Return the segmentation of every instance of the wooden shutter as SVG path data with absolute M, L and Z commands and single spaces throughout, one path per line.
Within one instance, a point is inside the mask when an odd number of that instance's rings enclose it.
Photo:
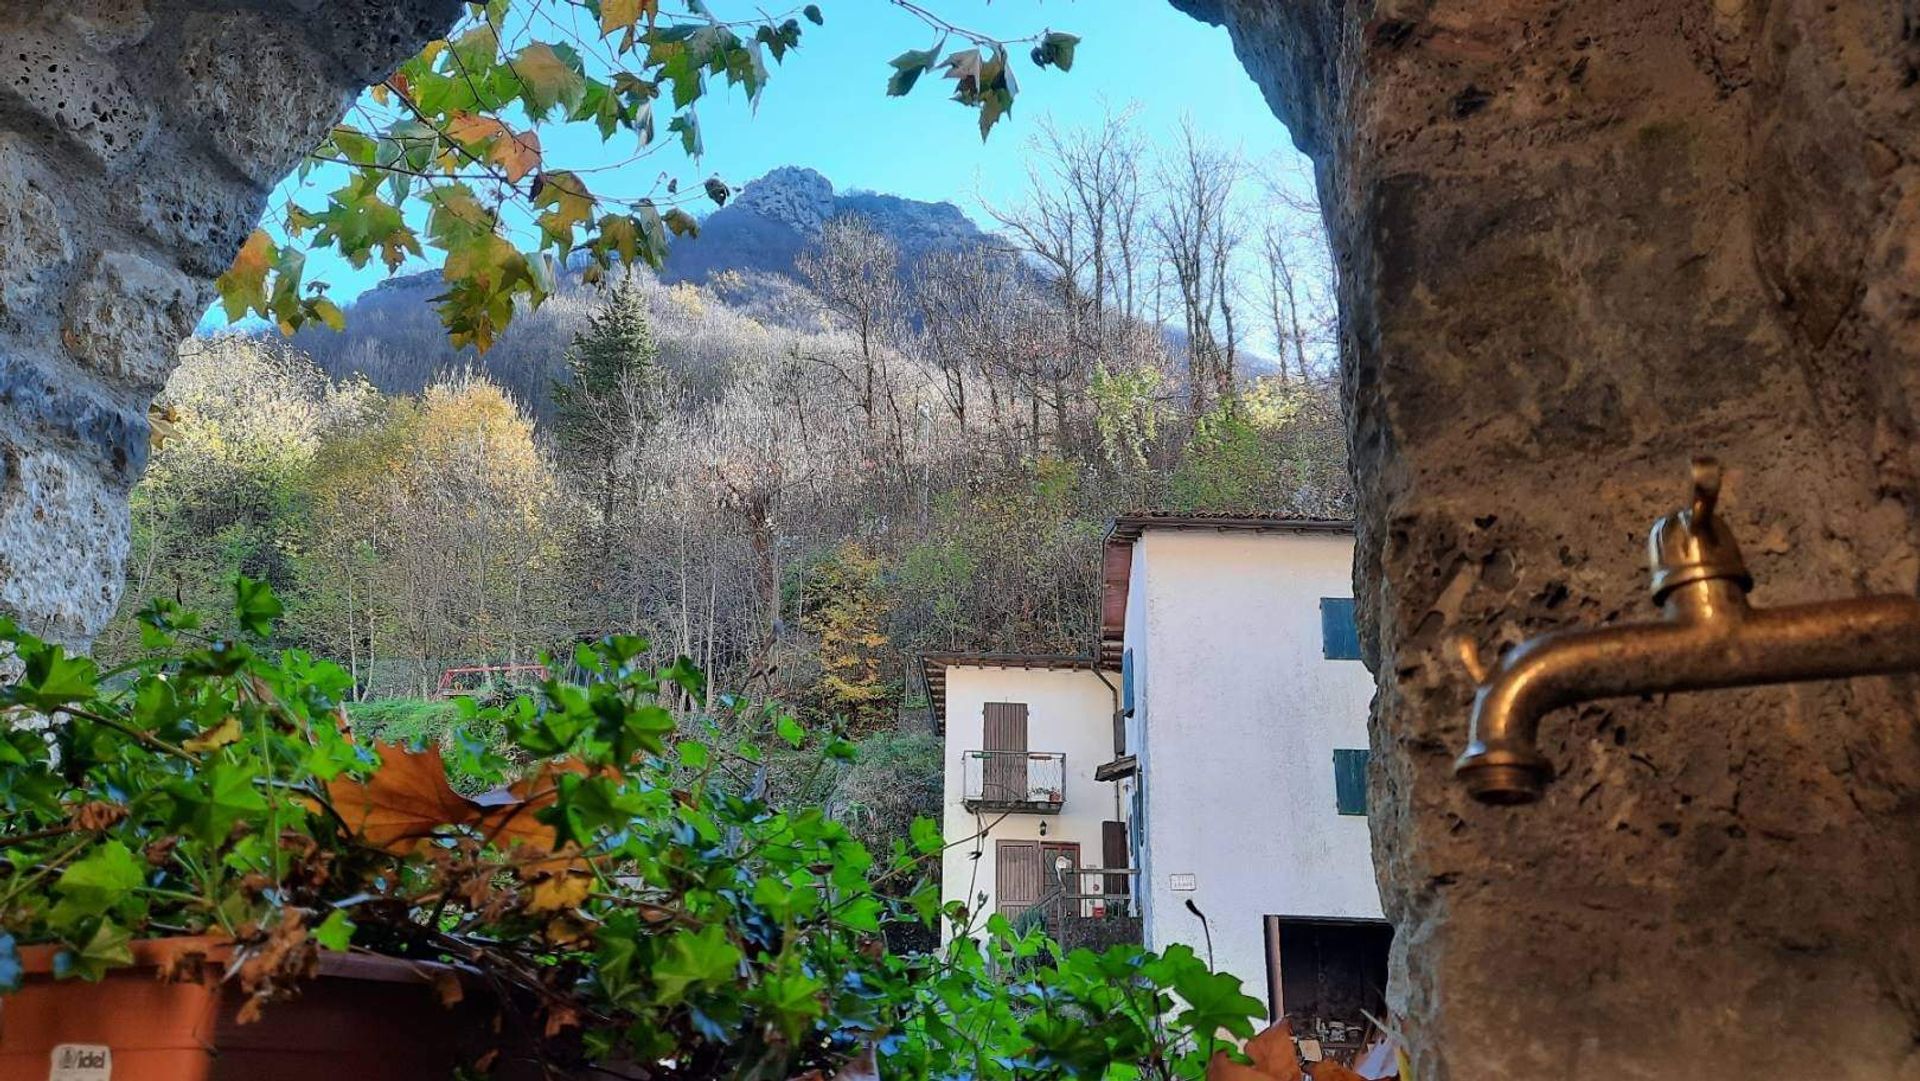
M 1126 822 L 1121 821 L 1103 821 L 1102 826 L 1102 866 L 1109 868 L 1126 868 L 1129 860 L 1129 851 Z M 1104 875 L 1103 893 L 1124 896 L 1128 893 L 1128 876 L 1121 874 Z
M 1336 795 L 1336 808 L 1340 815 L 1367 815 L 1367 774 L 1370 751 L 1363 749 L 1334 749 L 1333 755 Z
M 995 886 L 996 910 L 1010 919 L 1037 903 L 1043 891 L 1039 841 L 998 840 L 996 844 L 996 873 Z
M 989 753 L 983 765 L 983 798 L 990 802 L 1025 801 L 1028 797 L 1028 771 L 1025 753 L 1028 749 L 1028 711 L 1025 703 L 986 703 L 984 717 L 983 751 L 1019 753 Z
M 1355 617 L 1355 602 L 1353 598 L 1322 598 L 1320 602 L 1323 634 L 1323 655 L 1326 659 L 1359 660 L 1361 656 Z

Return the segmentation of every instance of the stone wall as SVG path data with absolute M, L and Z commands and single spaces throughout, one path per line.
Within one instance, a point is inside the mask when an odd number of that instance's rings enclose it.
M 341 116 L 355 94 L 451 25 L 459 0 L 63 0 L 0 3 L 0 610 L 52 637 L 83 646 L 100 629 L 117 602 L 128 543 L 127 492 L 147 462 L 146 407 L 174 364 L 175 348 L 213 300 L 212 285 L 259 218 L 270 190 Z
M 1473 805 L 1449 775 L 1464 738 L 1472 687 L 1444 647 L 1450 633 L 1469 633 L 1487 656 L 1543 629 L 1649 617 L 1641 537 L 1653 518 L 1681 503 L 1689 454 L 1716 452 L 1731 466 L 1724 512 L 1747 549 L 1761 605 L 1915 587 L 1920 564 L 1915 408 L 1920 399 L 1920 5 L 1794 0 L 1173 0 L 1232 31 L 1237 50 L 1316 167 L 1341 270 L 1350 443 L 1361 502 L 1356 576 L 1374 673 L 1374 843 L 1378 876 L 1397 932 L 1393 996 L 1412 1021 L 1421 1080 L 1753 1078 L 1808 1068 L 1829 1078 L 1920 1078 L 1920 684 L 1893 678 L 1600 704 L 1549 716 L 1542 744 L 1561 776 L 1542 804 L 1514 809 Z

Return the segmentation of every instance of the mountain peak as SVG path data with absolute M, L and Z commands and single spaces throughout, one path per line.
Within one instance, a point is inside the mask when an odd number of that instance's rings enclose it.
M 732 202 L 732 206 L 808 234 L 816 233 L 835 212 L 835 192 L 832 184 L 825 176 L 810 168 L 795 166 L 781 166 L 746 184 Z

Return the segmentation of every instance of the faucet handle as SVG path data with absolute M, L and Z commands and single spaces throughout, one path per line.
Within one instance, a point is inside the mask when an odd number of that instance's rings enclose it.
M 1711 456 L 1697 456 L 1690 462 L 1693 488 L 1691 509 L 1693 522 L 1698 526 L 1710 531 L 1715 513 L 1723 476 L 1723 470 L 1718 460 Z
M 1476 643 L 1470 635 L 1463 631 L 1457 631 L 1450 637 L 1450 644 L 1458 659 L 1469 674 L 1477 687 L 1487 682 L 1490 671 L 1480 657 Z
M 1729 579 L 1739 584 L 1742 589 L 1751 589 L 1753 582 L 1732 532 L 1719 521 L 1716 511 L 1724 473 L 1716 458 L 1701 456 L 1691 460 L 1692 493 L 1689 507 L 1656 520 L 1649 537 L 1649 556 L 1654 604 L 1663 604 L 1670 591 L 1684 584 L 1710 579 Z

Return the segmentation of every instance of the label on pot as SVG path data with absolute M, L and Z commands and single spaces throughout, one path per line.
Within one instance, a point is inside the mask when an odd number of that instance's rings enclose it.
M 110 1048 L 104 1045 L 78 1044 L 62 1044 L 52 1048 L 51 1065 L 48 1081 L 111 1081 L 112 1067 Z

